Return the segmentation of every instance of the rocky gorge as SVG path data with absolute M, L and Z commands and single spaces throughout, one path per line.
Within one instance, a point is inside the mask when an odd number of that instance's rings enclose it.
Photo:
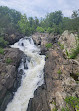
M 79 59 L 78 61 L 79 56 L 78 54 L 77 59 L 68 59 L 66 56 L 65 51 L 65 47 L 69 49 L 73 47 L 75 46 L 76 42 L 75 35 L 70 33 L 67 31 L 65 31 L 61 36 L 57 35 L 58 36 L 54 35 L 56 36 L 45 34 L 37 34 L 32 36 L 33 39 L 37 45 L 41 45 L 41 52 L 46 55 L 46 61 L 44 71 L 44 80 L 45 80 L 43 85 L 36 90 L 34 94 L 34 98 L 30 99 L 27 111 L 76 111 L 74 110 L 78 111 L 79 109 L 76 109 L 71 106 L 68 106 L 65 100 L 66 97 L 77 97 L 79 102 Z M 58 44 L 59 42 L 64 43 L 64 46 L 63 48 Z M 46 47 L 46 44 L 48 44 L 50 43 L 52 44 L 50 48 Z M 79 103 L 78 106 L 79 108 Z M 71 42 L 72 41 L 74 42 Z M 73 45 L 74 43 L 74 46 Z M 67 109 L 66 107 L 67 106 Z M 68 108 L 69 107 L 69 110 Z
M 66 105 L 65 98 L 69 96 L 77 96 L 75 97 L 79 98 L 79 54 L 76 59 L 69 59 L 66 54 L 66 48 L 68 51 L 69 52 L 71 48 L 75 47 L 77 39 L 74 39 L 76 35 L 72 34 L 67 31 L 66 31 L 60 36 L 61 35 L 56 35 L 45 33 L 35 33 L 32 37 L 34 41 L 34 42 L 37 46 L 40 45 L 41 49 L 41 54 L 45 55 L 46 56 L 46 60 L 44 70 L 44 83 L 42 86 L 38 87 L 36 91 L 34 93 L 34 98 L 31 98 L 29 102 L 27 111 L 66 111 L 68 110 L 63 110 L 61 109 L 66 107 Z M 20 75 L 18 76 L 18 68 L 20 64 L 22 58 L 24 58 L 24 56 L 23 52 L 18 49 L 10 48 L 9 47 L 4 49 L 4 54 L 0 54 L 0 111 L 4 111 L 5 108 L 8 103 L 13 97 L 13 92 L 15 92 L 20 85 L 21 78 L 22 74 L 22 69 L 19 73 Z M 17 37 L 15 34 L 12 34 L 11 37 L 10 44 L 12 44 L 19 40 L 19 39 L 23 37 L 23 36 L 18 37 L 18 39 L 14 39 Z M 68 111 L 79 111 L 69 106 L 70 110 Z M 6 34 L 7 38 L 6 40 L 9 40 L 9 36 L 7 35 Z M 72 43 L 71 41 L 72 39 Z

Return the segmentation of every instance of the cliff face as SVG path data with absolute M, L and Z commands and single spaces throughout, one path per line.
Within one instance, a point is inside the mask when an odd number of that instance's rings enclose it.
M 19 49 L 7 48 L 3 50 L 5 51 L 4 52 L 3 56 L 1 53 L 0 56 L 0 111 L 3 111 L 8 103 L 12 98 L 13 97 L 13 93 L 12 92 L 16 90 L 18 83 L 18 76 L 17 78 L 18 74 L 17 76 L 18 70 L 18 68 L 20 64 L 22 56 L 23 56 L 23 54 L 20 50 L 19 52 Z
M 8 46 L 10 48 L 5 48 L 1 50 L 3 50 L 2 55 L 0 52 L 0 111 L 4 111 L 6 107 L 9 102 L 13 97 L 13 92 L 15 92 L 20 85 L 21 79 L 22 70 L 19 74 L 18 76 L 18 68 L 21 62 L 21 60 L 23 56 L 23 51 L 22 53 L 19 49 L 15 49 L 11 48 Z M 7 34 L 3 35 L 5 40 L 8 41 L 9 45 L 14 44 L 16 42 L 20 39 L 24 37 L 22 34 L 16 33 L 12 33 L 14 34 Z
M 79 98 L 79 83 L 75 81 L 79 81 L 79 75 L 76 73 L 79 73 L 79 65 L 78 61 L 72 60 L 65 58 L 62 50 L 60 49 L 58 44 L 56 43 L 59 37 L 58 35 L 57 39 L 55 36 L 49 36 L 49 34 L 46 38 L 45 33 L 43 36 L 43 34 L 39 36 L 39 34 L 36 35 L 33 35 L 33 39 L 35 40 L 36 38 L 36 41 L 35 41 L 37 45 L 39 44 L 39 40 L 43 40 L 40 43 L 42 52 L 46 55 L 46 60 L 44 72 L 45 72 L 44 75 L 45 83 L 35 91 L 33 99 L 30 99 L 27 111 L 55 111 L 53 110 L 61 111 L 61 109 L 66 107 L 66 103 L 65 103 L 64 99 L 69 96 L 75 96 Z M 46 48 L 44 44 L 41 43 L 49 43 L 50 41 L 53 45 L 50 49 Z M 74 111 L 72 107 L 69 108 L 71 109 L 69 110 Z M 45 41 L 41 38 L 45 37 Z

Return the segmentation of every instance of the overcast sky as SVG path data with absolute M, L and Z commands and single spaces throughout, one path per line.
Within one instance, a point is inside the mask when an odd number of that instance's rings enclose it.
M 19 11 L 24 14 L 24 13 L 28 16 L 33 16 L 34 17 L 35 16 L 40 17 L 44 17 L 46 14 L 47 13 L 55 11 L 60 10 L 63 12 L 64 16 L 70 16 L 71 15 L 73 10 L 77 10 L 79 7 L 79 0 L 0 0 L 0 5 L 8 6 L 9 8 L 16 9 L 18 11 Z

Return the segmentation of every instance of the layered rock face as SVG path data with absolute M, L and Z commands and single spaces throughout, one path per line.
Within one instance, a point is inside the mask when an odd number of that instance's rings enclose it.
M 58 111 L 62 111 L 60 110 L 64 107 L 66 107 L 66 103 L 65 103 L 64 99 L 69 96 L 75 96 L 79 98 L 79 83 L 75 81 L 79 81 L 79 75 L 76 74 L 79 73 L 79 63 L 77 61 L 73 60 L 71 60 L 64 58 L 62 50 L 59 48 L 58 44 L 53 44 L 53 47 L 46 50 L 43 51 L 45 51 L 46 59 L 45 67 L 44 71 L 45 71 L 44 75 L 44 79 L 45 81 L 43 85 L 36 90 L 34 94 L 34 98 L 30 100 L 27 111 L 53 111 L 57 110 Z M 37 39 L 36 43 L 38 44 L 37 40 L 39 36 L 38 34 L 35 38 L 37 38 L 36 41 Z M 74 111 L 71 106 L 70 110 L 73 111 Z M 52 37 L 51 36 L 52 40 L 54 40 L 56 39 L 52 39 L 54 38 Z M 54 41 L 53 41 L 53 43 L 57 43 Z M 43 40 L 41 43 L 44 42 Z M 41 34 L 40 36 L 42 37 Z M 49 37 L 50 39 L 50 36 Z
M 18 80 L 17 82 L 18 77 L 17 79 L 18 68 L 20 64 L 22 56 L 23 56 L 23 54 L 20 50 L 19 52 L 19 49 L 7 48 L 5 49 L 4 50 L 4 54 L 0 54 L 0 111 L 4 111 L 5 108 L 8 103 L 12 98 L 13 97 L 13 93 L 12 92 L 16 90 L 17 86 L 17 84 Z

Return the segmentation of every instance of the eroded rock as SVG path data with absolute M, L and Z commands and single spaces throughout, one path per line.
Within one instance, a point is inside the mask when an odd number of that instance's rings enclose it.
M 3 110 L 7 107 L 6 106 L 10 100 L 11 100 L 13 96 L 12 92 L 15 91 L 16 87 L 17 89 L 17 84 L 16 85 L 15 87 L 14 84 L 17 83 L 17 73 L 18 69 L 18 68 L 20 64 L 23 54 L 19 49 L 10 48 L 6 48 L 5 50 L 4 48 L 4 55 L 2 55 L 0 54 L 1 59 L 0 64 L 0 111 L 5 111 Z

